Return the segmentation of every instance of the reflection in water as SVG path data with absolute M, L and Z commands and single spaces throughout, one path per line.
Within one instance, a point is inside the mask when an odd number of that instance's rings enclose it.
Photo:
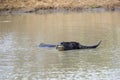
M 120 72 L 120 43 L 120 37 L 119 32 L 120 34 L 120 27 L 119 29 L 120 23 L 119 24 L 120 19 L 120 15 L 119 12 L 114 12 L 92 13 L 88 13 L 85 12 L 81 13 L 57 13 L 40 15 L 36 14 L 11 15 L 5 16 L 0 16 L 0 80 L 119 80 L 120 78 L 119 76 Z M 100 40 L 102 40 L 102 44 L 96 49 L 92 50 L 80 50 L 60 52 L 55 49 L 43 49 L 38 47 L 38 46 L 41 42 L 57 44 L 62 41 L 77 41 L 81 43 L 81 44 L 92 45 L 90 44 L 95 44 Z M 3 22 L 5 21 L 10 21 L 8 22 Z

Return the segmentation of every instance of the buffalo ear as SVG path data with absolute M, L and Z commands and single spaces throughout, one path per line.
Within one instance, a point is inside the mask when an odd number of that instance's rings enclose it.
M 65 42 L 64 41 L 60 43 L 61 45 Z

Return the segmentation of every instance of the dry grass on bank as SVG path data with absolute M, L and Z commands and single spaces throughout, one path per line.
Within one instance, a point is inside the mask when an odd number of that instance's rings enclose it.
M 57 8 L 93 8 L 100 7 L 111 8 L 120 7 L 120 0 L 0 0 L 0 8 L 1 10 L 8 9 L 36 9 L 34 8 L 39 9 L 45 9 L 54 8 L 52 9 Z

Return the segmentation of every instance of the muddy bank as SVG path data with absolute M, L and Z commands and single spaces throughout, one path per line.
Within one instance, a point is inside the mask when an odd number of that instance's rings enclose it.
M 30 13 L 34 12 L 39 13 L 54 12 L 69 11 L 107 11 L 105 10 L 114 11 L 120 11 L 120 0 L 28 0 L 30 1 L 26 0 L 0 0 L 0 14 L 16 13 Z

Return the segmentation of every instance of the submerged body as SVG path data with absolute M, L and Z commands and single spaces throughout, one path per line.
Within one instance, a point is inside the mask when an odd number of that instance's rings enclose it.
M 98 44 L 90 46 L 86 46 L 79 44 L 81 43 L 75 42 L 62 42 L 58 45 L 46 44 L 42 43 L 38 46 L 41 47 L 56 47 L 57 50 L 62 51 L 70 50 L 83 49 L 92 49 L 98 47 L 100 45 L 101 41 L 98 43 Z

